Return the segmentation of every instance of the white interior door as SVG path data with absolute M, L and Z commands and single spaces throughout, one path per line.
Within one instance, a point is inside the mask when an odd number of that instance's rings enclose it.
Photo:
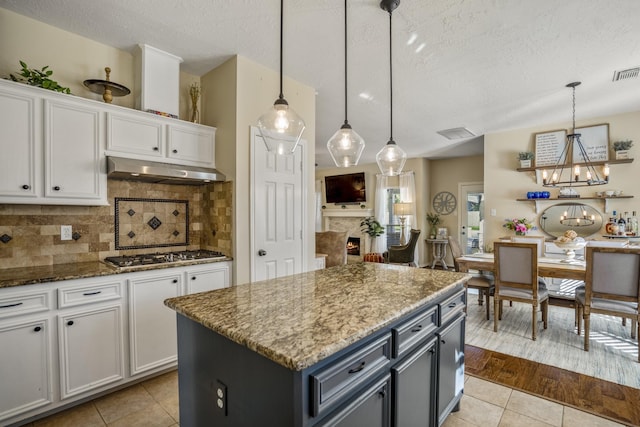
M 459 242 L 464 253 L 467 254 L 483 251 L 484 243 L 484 191 L 483 183 L 459 183 L 459 222 Z
M 257 128 L 251 127 L 252 167 L 251 216 L 252 229 L 251 234 L 252 241 L 251 270 L 252 281 L 264 280 L 302 272 L 303 256 L 302 234 L 303 199 L 303 164 L 301 160 L 303 156 L 304 144 L 300 144 L 294 154 L 284 156 L 267 152 L 264 142 Z

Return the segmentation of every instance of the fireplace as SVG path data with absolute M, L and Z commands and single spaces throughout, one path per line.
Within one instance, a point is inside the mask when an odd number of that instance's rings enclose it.
M 361 239 L 357 237 L 348 237 L 347 246 L 347 254 L 350 255 L 355 255 L 359 256 L 360 254 L 360 241 Z

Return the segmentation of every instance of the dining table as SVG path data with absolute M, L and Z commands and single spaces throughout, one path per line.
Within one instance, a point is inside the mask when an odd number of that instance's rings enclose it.
M 549 287 L 550 304 L 555 305 L 568 306 L 573 307 L 573 295 L 571 291 L 573 289 L 584 281 L 586 276 L 586 263 L 582 257 L 577 257 L 569 260 L 565 255 L 555 254 L 546 254 L 545 256 L 538 258 L 538 275 L 543 278 L 562 279 L 571 284 L 570 289 L 567 293 L 567 286 L 561 286 L 558 292 L 554 292 L 552 283 Z M 488 272 L 495 273 L 494 253 L 478 253 L 463 255 L 462 257 L 456 258 L 461 272 L 468 272 L 471 270 L 477 270 L 481 272 Z

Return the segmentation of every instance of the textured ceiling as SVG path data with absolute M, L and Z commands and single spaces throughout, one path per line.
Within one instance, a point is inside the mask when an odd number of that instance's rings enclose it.
M 482 137 L 450 142 L 435 131 L 463 126 L 480 136 L 492 132 L 571 120 L 571 91 L 564 86 L 571 81 L 583 81 L 577 92 L 577 120 L 623 112 L 640 110 L 640 78 L 612 83 L 613 71 L 640 66 L 640 0 L 536 0 L 405 0 L 393 14 L 394 74 L 394 140 L 413 157 L 437 158 L 482 153 Z M 131 51 L 137 43 L 145 43 L 184 58 L 182 70 L 200 76 L 236 54 L 278 70 L 279 0 L 0 0 L 0 6 L 111 46 Z M 344 77 L 343 46 L 344 1 L 338 0 L 286 0 L 285 5 L 285 74 L 317 89 L 316 122 L 316 160 L 320 166 L 331 166 L 331 159 L 326 150 L 326 142 L 344 121 L 343 86 Z M 388 17 L 375 0 L 349 0 L 349 123 L 368 143 L 360 163 L 375 163 L 375 154 L 389 139 L 389 116 Z

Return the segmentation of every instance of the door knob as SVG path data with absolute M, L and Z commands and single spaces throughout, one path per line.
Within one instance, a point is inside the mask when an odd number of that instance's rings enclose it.
M 260 256 L 264 256 L 268 253 L 265 250 L 261 249 L 258 251 L 258 255 Z

